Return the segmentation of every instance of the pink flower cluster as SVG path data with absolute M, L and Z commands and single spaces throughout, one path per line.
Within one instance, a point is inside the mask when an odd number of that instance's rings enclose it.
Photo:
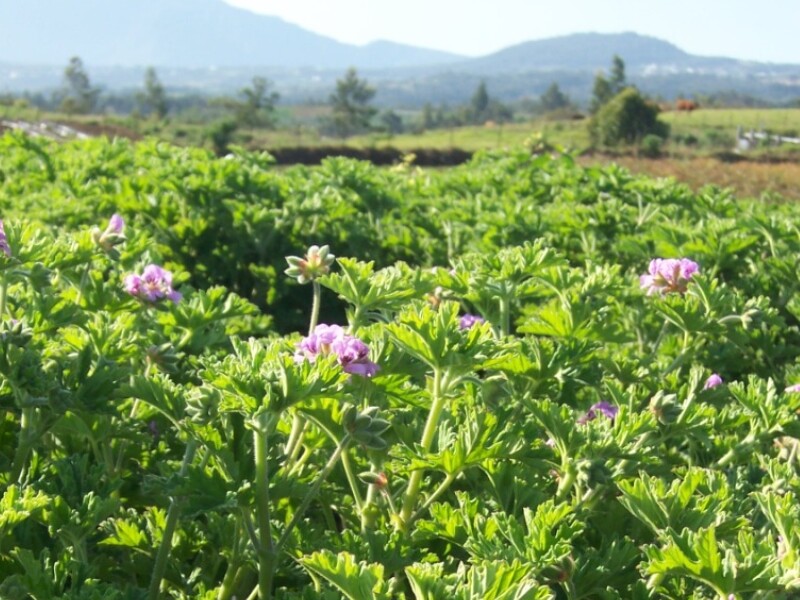
M 478 315 L 470 314 L 466 314 L 461 316 L 459 320 L 459 329 L 464 330 L 469 329 L 476 325 L 481 324 L 485 322 L 484 318 Z
M 648 273 L 640 277 L 640 286 L 647 291 L 647 295 L 662 294 L 673 292 L 683 293 L 686 291 L 688 282 L 699 269 L 698 264 L 688 258 L 674 259 L 666 259 L 656 258 L 651 261 L 648 269 Z
M 126 277 L 124 283 L 125 290 L 133 296 L 143 301 L 154 304 L 165 299 L 178 303 L 182 297 L 181 293 L 172 288 L 172 274 L 158 265 L 152 264 L 144 268 L 141 275 L 131 274 Z
M 582 425 L 597 418 L 600 413 L 611 420 L 615 420 L 620 408 L 605 401 L 600 401 L 592 406 L 585 414 L 578 418 L 576 422 Z
M 369 378 L 377 373 L 379 366 L 368 359 L 369 349 L 364 342 L 353 336 L 346 334 L 343 328 L 337 325 L 319 324 L 312 333 L 298 344 L 295 359 L 298 363 L 307 360 L 314 362 L 319 355 L 334 354 L 345 372 Z

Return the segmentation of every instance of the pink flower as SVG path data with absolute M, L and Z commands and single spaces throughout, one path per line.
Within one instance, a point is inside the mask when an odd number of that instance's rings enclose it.
M 720 385 L 724 382 L 718 374 L 715 373 L 708 377 L 703 387 L 704 390 L 711 389 Z
M 379 366 L 368 359 L 369 347 L 360 339 L 345 333 L 343 329 L 337 325 L 320 324 L 316 326 L 313 332 L 299 343 L 295 355 L 295 361 L 300 362 L 307 360 L 313 363 L 319 355 L 334 354 L 345 372 L 369 378 L 378 372 Z
M 785 388 L 785 392 L 790 393 L 800 393 L 800 382 L 799 384 L 795 384 L 787 387 Z
M 172 274 L 158 265 L 151 264 L 144 269 L 141 275 L 135 274 L 128 275 L 124 281 L 124 287 L 127 292 L 140 300 L 154 304 L 165 299 L 178 303 L 183 295 L 172 288 Z
M 605 401 L 602 401 L 595 404 L 582 416 L 576 422 L 581 425 L 593 420 L 598 416 L 598 413 L 602 414 L 611 420 L 614 420 L 619 411 L 620 408 Z
M 647 291 L 647 295 L 652 295 L 657 293 L 664 294 L 672 292 L 685 293 L 688 282 L 699 269 L 698 264 L 688 258 L 674 259 L 666 259 L 656 258 L 651 261 L 648 269 L 648 273 L 640 277 L 640 286 Z
M 462 330 L 470 329 L 477 324 L 481 324 L 485 322 L 484 318 L 478 315 L 466 314 L 461 316 L 459 322 L 459 328 Z
M 114 213 L 110 219 L 109 224 L 106 230 L 107 233 L 112 233 L 119 234 L 123 232 L 124 226 L 124 220 L 118 213 Z
M 344 331 L 339 325 L 331 325 L 321 324 L 316 326 L 312 334 L 305 338 L 298 344 L 295 359 L 298 363 L 306 359 L 313 363 L 318 354 L 328 354 L 331 349 L 331 344 L 338 338 L 345 335 Z

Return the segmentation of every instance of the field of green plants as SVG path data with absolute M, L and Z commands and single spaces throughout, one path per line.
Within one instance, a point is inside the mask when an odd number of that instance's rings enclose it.
M 674 182 L 642 178 L 615 166 L 582 168 L 571 157 L 518 150 L 478 154 L 465 166 L 428 172 L 405 164 L 389 170 L 335 157 L 316 167 L 275 168 L 268 155 L 235 151 L 224 158 L 161 143 L 90 140 L 59 145 L 6 134 L 0 147 L 0 599 L 415 599 L 788 599 L 800 596 L 800 207 L 741 200 L 712 187 L 696 193 Z

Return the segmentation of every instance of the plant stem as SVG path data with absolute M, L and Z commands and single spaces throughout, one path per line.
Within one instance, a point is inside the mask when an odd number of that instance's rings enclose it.
M 367 509 L 374 503 L 376 497 L 380 491 L 378 485 L 374 484 L 370 484 L 367 493 L 366 499 L 363 505 L 360 509 L 361 517 L 361 527 L 362 533 L 374 527 L 375 517 L 374 512 Z M 382 465 L 372 460 L 371 465 L 372 472 L 377 473 L 381 471 Z
M 306 495 L 298 508 L 293 515 L 291 520 L 280 537 L 275 547 L 275 556 L 279 555 L 290 536 L 293 529 L 301 519 L 321 487 L 323 482 L 325 481 L 343 453 L 350 441 L 350 435 L 346 434 L 342 439 Z
M 6 311 L 7 297 L 8 280 L 3 276 L 0 280 L 0 319 L 3 317 Z
M 306 423 L 300 414 L 296 412 L 293 417 L 291 430 L 285 446 L 285 454 L 287 458 L 287 464 L 291 465 L 296 460 L 300 450 Z
M 83 296 L 84 289 L 88 279 L 89 273 L 92 263 L 91 259 L 86 265 L 79 284 L 77 297 L 76 300 L 76 305 L 80 306 Z
M 9 481 L 17 480 L 20 484 L 24 481 L 25 465 L 32 446 L 32 437 L 31 433 L 33 420 L 35 415 L 35 408 L 31 407 L 23 407 L 21 415 L 18 443 L 10 474 Z
M 556 492 L 556 501 L 563 501 L 570 492 L 571 492 L 577 476 L 574 467 L 571 463 L 567 463 L 562 469 L 563 475 Z
M 321 302 L 321 286 L 317 280 L 312 280 L 313 292 L 312 310 L 309 328 L 309 335 L 311 335 L 316 327 L 318 322 Z
M 499 298 L 500 309 L 501 331 L 502 336 L 505 337 L 510 334 L 510 305 L 509 298 L 504 295 Z
M 179 517 L 180 509 L 177 497 L 173 496 L 171 499 L 161 543 L 156 558 L 148 593 L 147 600 L 157 600 L 172 544 L 172 540 Z M 194 456 L 197 446 L 196 440 L 190 439 L 187 444 L 179 474 L 179 478 L 184 478 Z
M 356 507 L 359 512 L 363 511 L 364 501 L 359 490 L 360 483 L 356 475 L 348 453 L 343 451 L 342 458 L 342 462 L 349 485 L 350 485 Z
M 411 517 L 410 522 L 413 522 L 420 518 L 427 509 L 449 488 L 453 481 L 457 478 L 458 474 L 449 473 L 432 494 L 427 498 L 425 502 Z
M 257 550 L 259 567 L 258 578 L 259 597 L 263 600 L 271 598 L 274 574 L 276 570 L 276 555 L 273 545 L 270 517 L 268 458 L 268 438 L 271 422 L 271 415 L 267 412 L 263 412 L 257 416 L 257 426 L 254 430 L 255 491 L 256 497 L 256 519 L 258 531 L 259 543 Z
M 442 381 L 442 374 L 441 369 L 437 367 L 434 371 L 434 377 L 432 387 L 432 403 L 421 441 L 421 446 L 425 452 L 430 450 L 434 436 L 437 430 L 440 416 L 445 404 L 445 396 L 441 393 Z M 409 480 L 399 521 L 403 530 L 407 528 L 420 491 L 421 482 L 424 470 L 420 469 L 413 472 Z
M 217 600 L 229 600 L 235 592 L 235 584 L 239 570 L 240 562 L 242 531 L 243 524 L 237 521 L 235 530 L 231 557 L 220 588 L 217 596 Z

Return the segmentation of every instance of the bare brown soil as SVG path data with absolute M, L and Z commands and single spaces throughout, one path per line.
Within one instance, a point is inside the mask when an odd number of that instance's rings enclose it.
M 611 158 L 597 155 L 579 158 L 583 165 L 601 165 L 613 162 L 628 169 L 633 172 L 656 177 L 672 177 L 696 190 L 709 184 L 732 189 L 737 196 L 744 198 L 781 197 L 786 200 L 800 200 L 800 163 L 794 162 L 777 163 L 744 161 L 734 163 L 721 161 L 715 158 L 667 158 L 653 159 L 619 156 Z

